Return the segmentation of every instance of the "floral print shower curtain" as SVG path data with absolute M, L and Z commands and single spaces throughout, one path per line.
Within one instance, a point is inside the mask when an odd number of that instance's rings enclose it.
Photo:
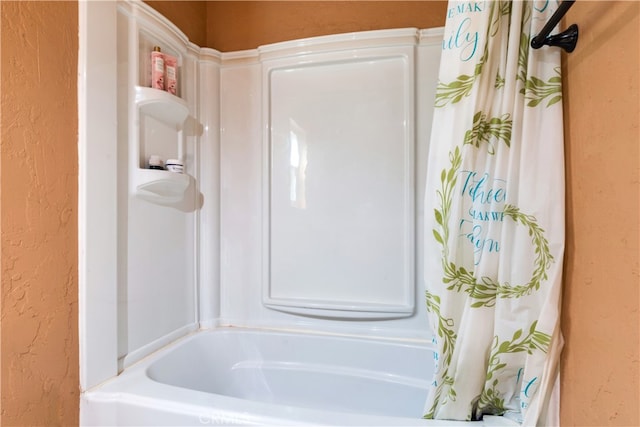
M 559 324 L 564 234 L 564 179 L 562 93 L 559 49 L 547 47 L 534 51 L 529 43 L 557 8 L 557 1 L 449 1 L 430 147 L 425 198 L 425 275 L 427 309 L 434 336 L 436 372 L 425 408 L 425 418 L 467 420 L 479 420 L 485 415 L 503 415 L 527 426 L 541 423 L 558 373 L 558 362 L 562 341 Z

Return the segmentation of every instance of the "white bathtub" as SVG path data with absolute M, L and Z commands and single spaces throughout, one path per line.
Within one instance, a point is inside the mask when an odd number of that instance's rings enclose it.
M 425 420 L 421 418 L 433 367 L 433 353 L 427 345 L 394 341 L 237 328 L 221 328 L 196 333 L 182 339 L 125 370 L 121 375 L 93 390 L 83 393 L 81 425 L 161 426 L 166 425 L 376 425 L 399 426 L 422 425 L 518 425 L 500 417 L 488 417 L 482 422 L 475 423 Z

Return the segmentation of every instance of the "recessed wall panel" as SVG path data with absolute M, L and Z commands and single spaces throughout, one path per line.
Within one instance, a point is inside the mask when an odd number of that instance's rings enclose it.
M 267 63 L 264 69 L 267 122 L 265 160 L 266 186 L 264 302 L 274 308 L 305 314 L 345 317 L 405 316 L 413 313 L 414 277 L 413 155 L 414 151 L 413 112 L 413 48 L 380 48 L 354 57 L 346 53 Z

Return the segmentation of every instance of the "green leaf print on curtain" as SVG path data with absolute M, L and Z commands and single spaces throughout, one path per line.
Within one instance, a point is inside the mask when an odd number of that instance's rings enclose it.
M 558 75 L 551 77 L 545 82 L 538 78 L 533 76 L 525 81 L 525 87 L 521 89 L 521 93 L 525 94 L 525 97 L 530 100 L 526 105 L 530 107 L 536 107 L 541 102 L 547 98 L 552 97 L 545 106 L 550 106 L 562 100 L 562 90 L 560 73 L 559 68 L 553 69 Z
M 464 144 L 472 144 L 479 149 L 481 141 L 488 145 L 487 150 L 489 154 L 495 154 L 495 148 L 492 141 L 493 139 L 503 141 L 508 147 L 510 144 L 511 136 L 512 120 L 510 120 L 510 114 L 505 114 L 501 117 L 494 117 L 487 120 L 487 116 L 481 112 L 477 112 L 473 119 L 473 128 L 465 133 Z
M 544 416 L 542 409 L 556 380 L 555 370 L 561 345 L 558 308 L 564 238 L 564 210 L 562 132 L 562 91 L 558 52 L 547 49 L 532 51 L 529 46 L 531 35 L 537 32 L 558 5 L 554 2 L 449 2 L 439 80 L 437 88 L 425 196 L 425 275 L 427 311 L 433 331 L 437 362 L 436 371 L 425 409 L 424 418 L 469 420 L 480 419 L 485 415 L 502 415 L 533 426 Z

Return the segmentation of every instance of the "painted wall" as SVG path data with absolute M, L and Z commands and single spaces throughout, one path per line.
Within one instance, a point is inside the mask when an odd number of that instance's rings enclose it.
M 77 93 L 78 8 L 75 2 L 22 2 L 1 1 L 1 10 L 1 149 L 0 153 L 1 277 L 1 425 L 6 426 L 40 425 L 45 426 L 77 424 L 79 391 L 78 379 L 77 232 Z
M 144 1 L 150 6 L 163 15 L 167 17 L 183 31 L 190 41 L 199 46 L 207 46 L 206 34 L 207 30 L 207 1 L 166 1 L 160 0 L 158 1 Z
M 379 29 L 412 27 L 421 28 L 443 26 L 447 1 L 267 1 L 207 1 L 207 46 L 223 51 L 231 51 L 255 48 L 261 45 L 277 42 L 322 35 Z
M 1 2 L 1 101 L 0 202 L 2 303 L 1 308 L 1 345 L 2 425 L 76 425 L 78 421 L 77 290 L 77 138 L 76 117 L 77 5 L 73 2 Z M 640 39 L 637 2 L 577 2 L 568 14 L 568 21 L 579 23 L 582 34 L 577 50 L 565 58 L 565 80 L 567 171 L 567 239 L 563 326 L 566 342 L 563 360 L 562 425 L 640 425 L 638 414 L 638 238 L 639 232 L 638 189 L 638 84 Z M 274 13 L 285 5 L 274 3 L 272 12 L 254 9 L 243 30 L 254 32 L 237 42 L 223 37 L 225 31 L 232 33 L 251 2 L 207 4 L 206 44 L 221 50 L 243 49 L 282 40 L 334 32 L 401 26 L 425 27 L 443 24 L 444 6 L 431 2 L 413 2 L 416 9 L 431 4 L 442 11 L 434 25 L 405 21 L 392 21 L 396 9 L 373 4 L 363 13 L 339 9 L 357 6 L 307 5 L 314 19 L 282 21 L 281 16 L 300 17 L 305 6 L 291 2 L 291 12 Z M 170 9 L 179 16 L 168 16 L 186 31 L 191 23 L 200 26 L 200 6 Z M 194 41 L 203 39 L 201 30 L 195 30 Z
M 576 2 L 565 18 L 568 23 L 577 22 L 581 32 L 577 50 L 564 57 L 565 125 L 567 181 L 567 235 L 562 323 L 566 344 L 562 359 L 562 425 L 593 426 L 640 426 L 639 412 L 638 355 L 640 319 L 638 315 L 639 299 L 638 277 L 639 247 L 639 148 L 640 2 L 602 2 Z

